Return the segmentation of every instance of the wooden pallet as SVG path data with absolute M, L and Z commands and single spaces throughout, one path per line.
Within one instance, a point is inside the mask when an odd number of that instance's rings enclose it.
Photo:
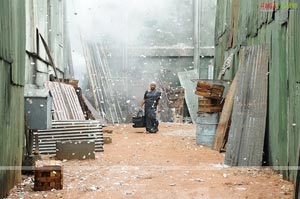
M 63 172 L 62 168 L 61 161 L 51 160 L 47 161 L 37 161 L 35 167 L 34 176 L 35 180 L 34 185 L 34 191 L 45 191 L 54 189 L 59 190 L 63 188 Z

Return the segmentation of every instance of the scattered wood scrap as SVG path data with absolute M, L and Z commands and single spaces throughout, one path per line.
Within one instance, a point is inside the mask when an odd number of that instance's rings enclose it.
M 102 132 L 105 133 L 112 134 L 113 132 L 113 130 L 105 129 L 103 129 Z

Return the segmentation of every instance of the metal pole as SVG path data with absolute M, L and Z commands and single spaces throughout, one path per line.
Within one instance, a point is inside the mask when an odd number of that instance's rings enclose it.
M 194 35 L 193 39 L 194 49 L 194 67 L 198 72 L 198 78 L 200 78 L 200 74 L 199 57 L 199 0 L 194 0 Z

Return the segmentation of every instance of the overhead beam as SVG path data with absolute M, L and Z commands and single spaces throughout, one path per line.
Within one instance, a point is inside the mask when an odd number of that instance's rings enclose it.
M 189 46 L 187 47 L 171 47 L 163 46 L 161 47 L 142 47 L 128 48 L 128 57 L 194 57 L 194 47 Z M 203 47 L 199 49 L 199 57 L 202 56 L 210 56 L 210 57 L 214 56 L 214 47 Z M 111 53 L 111 55 L 115 57 L 119 57 L 123 56 L 122 49 L 116 48 L 112 47 L 114 48 L 109 48 L 106 53 Z

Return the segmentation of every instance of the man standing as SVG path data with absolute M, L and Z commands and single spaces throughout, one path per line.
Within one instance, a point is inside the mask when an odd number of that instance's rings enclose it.
M 156 111 L 161 112 L 160 107 L 157 106 L 160 104 L 161 92 L 156 89 L 156 84 L 155 82 L 151 82 L 150 87 L 150 89 L 145 92 L 143 101 L 141 102 L 140 109 L 142 109 L 143 105 L 145 105 L 144 109 L 145 111 L 146 129 L 146 133 L 156 133 L 158 130 L 158 121 L 156 118 Z

